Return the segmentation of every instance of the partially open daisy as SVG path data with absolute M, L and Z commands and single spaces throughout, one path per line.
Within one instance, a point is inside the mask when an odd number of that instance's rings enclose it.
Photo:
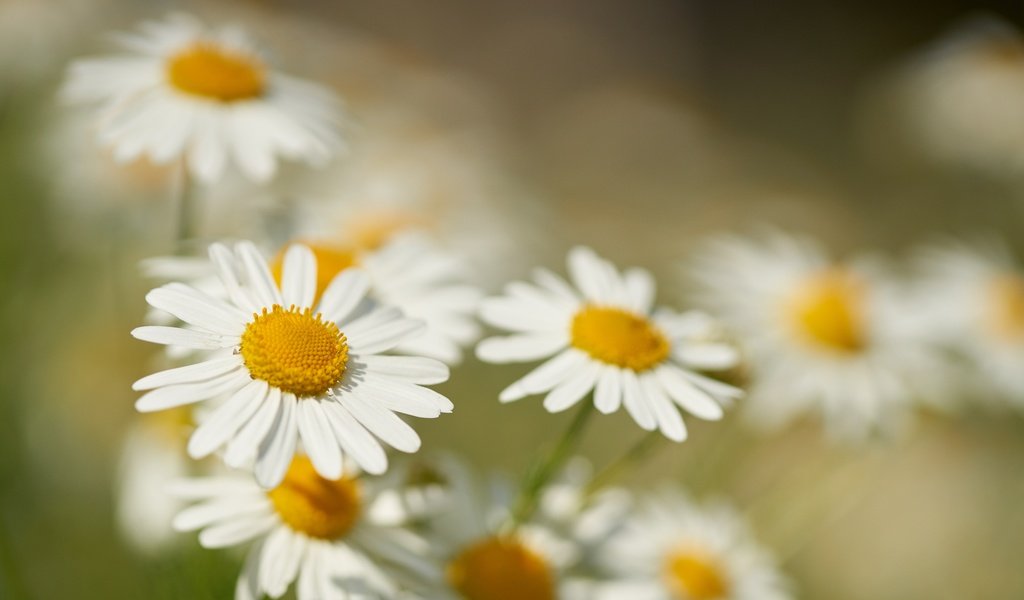
M 586 597 L 595 600 L 608 600 L 626 598 L 641 600 L 782 600 L 793 597 L 787 583 L 776 567 L 773 559 L 753 538 L 741 518 L 727 506 L 698 507 L 692 504 L 684 494 L 673 490 L 667 490 L 647 499 L 620 532 L 612 536 L 603 550 L 603 561 L 611 581 L 594 586 Z
M 820 411 L 830 432 L 841 437 L 862 437 L 874 429 L 893 429 L 902 424 L 908 408 L 918 401 L 935 401 L 942 398 L 940 374 L 945 364 L 939 351 L 921 335 L 920 320 L 913 316 L 904 291 L 894 284 L 878 268 L 866 262 L 842 263 L 830 261 L 821 248 L 807 240 L 776 234 L 762 238 L 748 239 L 729 237 L 713 240 L 696 259 L 690 272 L 699 287 L 699 301 L 722 318 L 747 345 L 753 375 L 748 406 L 756 420 L 765 425 L 779 425 L 804 412 Z
M 441 466 L 448 484 L 447 507 L 427 522 L 429 540 L 435 555 L 444 565 L 442 582 L 428 597 L 446 600 L 552 600 L 563 596 L 566 569 L 578 559 L 578 549 L 573 542 L 537 521 L 524 524 L 512 531 L 506 530 L 513 498 L 512 489 L 506 480 L 495 478 L 485 485 L 459 461 L 447 460 Z
M 308 458 L 299 454 L 290 462 L 284 480 L 270 491 L 261 488 L 247 475 L 182 480 L 172 485 L 171 493 L 197 503 L 179 513 L 173 522 L 178 531 L 200 530 L 199 543 L 208 548 L 228 547 L 254 540 L 236 587 L 236 600 L 257 600 L 265 595 L 278 599 L 295 582 L 299 600 L 323 600 L 333 598 L 396 598 L 404 583 L 437 580 L 436 568 L 425 557 L 428 550 L 421 538 L 398 526 L 376 522 L 374 506 L 379 489 L 375 480 L 350 473 L 341 479 L 329 480 L 319 475 Z
M 995 395 L 1024 408 L 1024 310 L 1024 273 L 1014 260 L 1008 248 L 994 239 L 984 243 L 973 244 L 952 242 L 931 246 L 920 250 L 916 260 L 919 273 L 917 300 L 937 342 L 964 355 L 978 374 L 977 387 L 989 393 L 976 394 L 985 398 Z
M 190 439 L 188 450 L 193 457 L 204 457 L 226 444 L 225 461 L 238 466 L 255 457 L 256 479 L 267 488 L 280 483 L 294 454 L 298 437 L 319 473 L 330 480 L 342 475 L 342 451 L 369 473 L 384 472 L 388 460 L 376 436 L 400 451 L 415 452 L 421 444 L 417 433 L 394 413 L 430 418 L 452 410 L 451 401 L 423 385 L 446 381 L 449 369 L 441 362 L 423 357 L 381 355 L 423 330 L 420 322 L 405 318 L 396 307 L 380 306 L 361 313 L 357 311 L 370 285 L 364 272 L 349 268 L 333 279 L 317 300 L 317 261 L 311 249 L 300 245 L 290 247 L 284 257 L 279 288 L 266 262 L 252 243 L 242 242 L 232 250 L 217 243 L 209 251 L 229 300 L 221 300 L 183 284 L 171 283 L 148 293 L 149 304 L 182 320 L 184 327 L 146 326 L 132 331 L 141 340 L 205 351 L 209 356 L 202 362 L 149 375 L 134 383 L 135 390 L 150 390 L 137 401 L 137 410 L 151 412 L 206 400 L 228 398 L 201 423 Z
M 477 346 L 477 355 L 484 360 L 497 363 L 530 361 L 555 356 L 501 392 L 499 399 L 505 403 L 533 394 L 546 393 L 543 407 L 552 412 L 567 410 L 593 391 L 595 407 L 603 413 L 612 413 L 622 406 L 644 430 L 659 430 L 668 438 L 682 442 L 687 432 L 677 406 L 702 419 L 718 420 L 724 415 L 720 404 L 741 396 L 740 390 L 695 372 L 728 368 L 736 364 L 739 355 L 733 347 L 715 339 L 718 327 L 708 316 L 693 312 L 678 314 L 664 308 L 652 313 L 655 285 L 649 272 L 632 268 L 620 275 L 616 268 L 589 249 L 578 247 L 569 252 L 568 267 L 576 290 L 558 276 L 545 269 L 535 270 L 533 283 L 513 282 L 506 287 L 506 295 L 484 300 L 480 314 L 485 321 L 515 334 L 485 339 Z
M 116 38 L 124 54 L 76 61 L 71 67 L 64 93 L 71 102 L 99 104 L 99 141 L 112 147 L 115 159 L 127 163 L 143 155 L 159 165 L 184 157 L 192 173 L 207 182 L 219 179 L 230 159 L 250 178 L 262 182 L 274 176 L 278 156 L 317 165 L 326 163 L 340 144 L 337 100 L 323 88 L 273 71 L 244 33 L 233 26 L 215 30 L 183 14 L 162 20 L 143 23 L 138 32 L 119 34 Z

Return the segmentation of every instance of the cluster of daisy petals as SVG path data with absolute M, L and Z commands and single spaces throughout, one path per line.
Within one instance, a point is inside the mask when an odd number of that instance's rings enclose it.
M 201 545 L 216 548 L 251 542 L 235 598 L 282 597 L 293 585 L 300 600 L 358 598 L 769 600 L 791 598 L 790 587 L 735 513 L 726 506 L 696 504 L 674 489 L 638 498 L 624 489 L 594 487 L 587 467 L 556 455 L 518 489 L 499 479 L 483 484 L 455 458 L 391 460 L 389 449 L 416 454 L 422 439 L 403 417 L 434 418 L 453 411 L 453 401 L 431 387 L 443 383 L 485 324 L 498 333 L 477 343 L 475 356 L 489 363 L 539 363 L 494 394 L 501 403 L 539 395 L 547 412 L 578 411 L 564 443 L 571 446 L 589 414 L 624 412 L 642 429 L 679 443 L 688 437 L 685 415 L 716 422 L 744 393 L 735 383 L 749 381 L 749 413 L 758 423 L 777 424 L 811 411 L 820 413 L 829 431 L 855 437 L 900 424 L 915 403 L 942 399 L 950 352 L 968 354 L 1008 393 L 1024 388 L 1019 359 L 1024 355 L 1024 282 L 1001 253 L 950 244 L 921 252 L 917 284 L 908 287 L 872 260 L 833 262 L 814 242 L 784 235 L 717 239 L 698 252 L 686 270 L 699 310 L 680 312 L 657 306 L 655 279 L 643 268 L 621 270 L 585 246 L 568 251 L 566 277 L 543 267 L 488 298 L 463 281 L 458 259 L 415 234 L 388 233 L 372 240 L 299 240 L 276 249 L 250 242 L 214 243 L 183 277 L 149 291 L 150 323 L 131 332 L 136 338 L 164 346 L 174 366 L 136 380 L 139 412 L 160 412 L 195 407 L 187 454 L 224 464 L 208 477 L 176 480 L 169 491 L 187 505 L 172 521 L 177 530 L 198 531 Z M 211 30 L 191 17 L 177 16 L 116 37 L 123 54 L 74 63 L 65 92 L 72 101 L 98 104 L 98 137 L 122 162 L 145 156 L 157 163 L 179 162 L 202 183 L 219 179 L 231 165 L 258 183 L 272 178 L 279 157 L 322 165 L 341 147 L 339 104 L 328 91 L 274 71 L 245 34 L 234 28 Z M 927 309 L 908 316 L 907 297 Z

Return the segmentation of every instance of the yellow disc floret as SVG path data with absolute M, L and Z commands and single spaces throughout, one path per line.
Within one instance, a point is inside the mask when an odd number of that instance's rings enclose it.
M 995 278 L 990 284 L 989 289 L 991 308 L 989 312 L 988 325 L 992 333 L 1001 338 L 1011 341 L 1017 341 L 1024 337 L 1024 278 L 1011 274 Z
M 246 367 L 253 378 L 262 380 L 273 386 L 301 397 L 320 396 L 340 381 L 348 359 L 347 340 L 335 323 L 323 320 L 319 313 L 314 315 L 310 309 L 299 309 L 293 306 L 287 310 L 275 304 L 269 312 L 265 307 L 247 326 L 241 338 L 240 352 Z
M 668 341 L 661 331 L 646 318 L 618 308 L 586 305 L 574 317 L 571 329 L 571 339 L 572 345 L 586 352 L 597 360 L 636 371 L 643 371 L 658 365 L 668 356 L 670 349 Z
M 864 312 L 864 283 L 851 273 L 837 269 L 830 269 L 811 276 L 794 291 L 785 306 L 788 317 L 798 337 L 818 347 L 846 353 L 862 351 L 867 344 L 867 333 Z
M 490 537 L 473 544 L 463 550 L 446 566 L 446 578 L 451 587 L 467 600 L 554 600 L 556 596 L 554 575 L 548 563 L 541 557 L 514 538 Z
M 226 49 L 209 42 L 199 42 L 171 57 L 167 64 L 167 76 L 171 85 L 182 92 L 222 102 L 231 102 L 247 100 L 262 96 L 266 86 L 266 77 L 264 65 L 256 58 L 236 50 Z
M 729 590 L 727 579 L 718 563 L 704 553 L 687 549 L 672 553 L 665 564 L 665 575 L 670 587 L 681 600 L 715 600 L 727 597 Z
M 341 247 L 318 243 L 300 242 L 309 248 L 315 256 L 317 265 L 317 288 L 314 302 L 318 301 L 327 287 L 339 273 L 358 264 L 357 251 Z M 272 273 L 279 286 L 282 282 L 283 260 L 287 246 L 278 253 L 270 263 L 270 268 Z
M 344 477 L 336 481 L 329 480 L 320 476 L 306 456 L 299 455 L 294 458 L 281 484 L 268 493 L 271 503 L 282 521 L 294 530 L 318 539 L 331 540 L 343 537 L 354 527 L 361 513 L 362 506 L 361 493 L 358 481 Z

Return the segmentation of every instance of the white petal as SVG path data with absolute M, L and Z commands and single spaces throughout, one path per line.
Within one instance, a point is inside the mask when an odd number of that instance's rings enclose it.
M 262 552 L 263 539 L 253 545 L 248 554 L 236 584 L 235 593 L 235 600 L 261 600 L 262 593 L 259 587 L 259 574 L 258 570 L 259 558 Z
M 348 396 L 342 402 L 342 406 L 363 426 L 387 444 L 403 452 L 414 452 L 418 450 L 421 444 L 418 434 L 400 418 L 392 412 L 372 402 L 358 396 Z
M 305 549 L 305 537 L 295 534 L 287 527 L 277 527 L 267 538 L 262 550 L 259 567 L 259 576 L 260 586 L 271 598 L 276 598 L 284 594 L 288 587 L 295 578 Z
M 250 495 L 242 497 L 224 497 L 218 498 L 191 506 L 183 510 L 174 517 L 172 527 L 177 531 L 191 531 L 204 528 L 221 521 L 227 521 L 264 515 L 269 515 L 272 509 L 265 496 L 259 495 L 254 496 Z
M 193 349 L 205 349 L 214 350 L 237 345 L 239 336 L 226 336 L 218 334 L 198 331 L 176 327 L 158 326 L 143 326 L 134 329 L 131 333 L 133 337 L 140 340 L 164 345 L 177 346 Z
M 259 515 L 235 520 L 207 528 L 199 533 L 199 544 L 205 548 L 221 548 L 236 545 L 259 536 L 270 530 L 277 523 L 277 518 L 273 515 Z
M 744 397 L 744 391 L 739 388 L 697 373 L 683 369 L 678 370 L 685 378 L 693 383 L 700 389 L 716 397 L 732 399 L 738 399 Z
M 281 409 L 281 392 L 279 388 L 271 387 L 268 391 L 267 396 L 257 412 L 237 433 L 229 442 L 224 455 L 224 461 L 229 467 L 240 468 L 247 465 L 256 455 L 260 444 L 270 431 Z
M 235 391 L 245 385 L 250 379 L 249 375 L 243 370 L 237 370 L 207 381 L 196 383 L 166 386 L 147 392 L 136 401 L 135 408 L 140 412 L 153 412 L 202 401 Z
M 590 361 L 578 370 L 552 390 L 544 400 L 544 408 L 553 413 L 565 410 L 573 406 L 577 403 L 594 388 L 601 368 L 600 364 L 594 361 Z
M 237 355 L 225 358 L 214 359 L 199 363 L 161 371 L 139 379 L 132 385 L 132 389 L 138 391 L 153 389 L 161 386 L 201 382 L 224 375 L 243 366 L 241 360 Z
M 151 306 L 169 313 L 185 322 L 210 332 L 227 336 L 240 336 L 244 330 L 247 319 L 246 315 L 236 308 L 182 284 L 169 284 L 148 292 L 146 299 Z
M 250 495 L 259 493 L 259 488 L 254 485 L 250 478 L 233 476 L 217 476 L 215 477 L 201 477 L 172 480 L 166 487 L 167 493 L 177 498 L 188 500 L 204 499 L 235 495 Z
M 425 385 L 443 383 L 449 379 L 449 367 L 438 360 L 415 356 L 400 356 L 370 355 L 359 357 L 359 361 L 363 364 L 368 372 L 400 382 Z
M 655 293 L 655 284 L 653 276 L 647 270 L 636 268 L 627 270 L 624 274 L 624 282 L 630 308 L 638 314 L 646 315 L 652 311 Z
M 210 245 L 209 252 L 210 258 L 217 270 L 218 276 L 232 302 L 241 309 L 247 312 L 255 312 L 260 308 L 251 296 L 243 289 L 239 280 L 236 265 L 235 257 L 227 247 L 219 243 Z
M 487 362 L 496 363 L 523 362 L 536 360 L 548 357 L 564 348 L 568 342 L 568 334 L 564 332 L 555 333 L 525 334 L 488 338 L 481 341 L 476 348 L 477 357 Z
M 250 380 L 250 382 L 236 392 L 223 404 L 213 411 L 211 415 L 201 422 L 190 438 L 187 449 L 190 456 L 197 459 L 207 456 L 229 440 L 258 410 L 267 394 L 269 386 L 264 380 Z
M 628 369 L 621 369 L 620 374 L 623 385 L 623 399 L 626 410 L 642 429 L 652 431 L 657 428 L 657 421 L 644 397 L 637 374 L 633 371 Z
M 442 413 L 447 413 L 453 411 L 453 404 L 448 398 L 433 390 L 418 385 L 402 383 L 367 375 L 352 391 L 364 397 L 371 398 L 382 406 L 396 412 L 424 418 L 435 418 Z
M 275 487 L 282 481 L 294 456 L 297 437 L 296 412 L 296 400 L 294 395 L 285 393 L 282 397 L 282 408 L 275 423 L 274 427 L 260 445 L 255 466 L 255 475 L 260 486 L 267 489 Z
M 425 324 L 421 321 L 402 318 L 391 320 L 383 324 L 372 327 L 361 327 L 360 321 L 369 317 L 363 317 L 346 327 L 343 331 L 348 340 L 349 346 L 356 355 L 374 354 L 392 349 L 400 343 L 416 336 L 425 330 Z
M 299 433 L 306 451 L 317 472 L 326 479 L 336 480 L 342 476 L 342 458 L 340 448 L 319 400 L 308 398 L 299 400 L 297 418 Z
M 706 420 L 720 420 L 724 413 L 721 406 L 706 393 L 702 391 L 684 377 L 686 372 L 676 367 L 669 365 L 663 365 L 654 370 L 663 388 L 678 405 L 693 415 Z
M 387 457 L 379 442 L 338 402 L 331 402 L 323 406 L 334 430 L 335 436 L 348 456 L 365 471 L 372 474 L 381 474 L 387 470 Z M 418 447 L 418 439 L 413 431 L 413 435 L 417 443 L 414 452 Z
M 665 436 L 674 441 L 681 442 L 687 438 L 687 431 L 681 415 L 663 391 L 660 383 L 654 374 L 647 372 L 640 376 L 641 385 L 649 404 L 653 410 L 659 429 Z
M 332 280 L 325 290 L 318 306 L 318 311 L 322 313 L 326 319 L 339 323 L 345 319 L 366 295 L 369 288 L 370 282 L 365 272 L 355 268 L 344 270 Z
M 606 366 L 602 369 L 596 385 L 594 398 L 595 406 L 598 410 L 604 414 L 610 414 L 618 410 L 621 405 L 622 399 L 622 385 L 620 373 L 617 367 Z
M 709 370 L 719 370 L 731 368 L 739 362 L 739 354 L 736 348 L 726 344 L 684 342 L 679 343 L 673 352 L 673 357 L 685 365 L 696 369 Z
M 589 248 L 583 247 L 574 247 L 570 252 L 568 258 L 568 265 L 571 278 L 576 286 L 588 300 L 599 302 L 607 301 L 612 291 L 607 276 L 606 266 L 601 258 Z
M 283 300 L 271 273 L 265 260 L 255 245 L 250 242 L 239 242 L 234 248 L 244 267 L 247 281 L 252 292 L 262 307 L 267 308 L 277 305 L 283 305 Z
M 306 245 L 296 244 L 289 247 L 285 254 L 282 269 L 282 277 L 281 292 L 286 306 L 291 305 L 301 308 L 313 307 L 317 284 L 317 262 L 314 254 Z
M 553 388 L 566 378 L 570 376 L 573 371 L 588 361 L 587 355 L 574 348 L 570 348 L 542 364 L 519 380 L 512 384 L 500 393 L 499 398 L 500 402 L 508 402 L 522 398 L 528 395 L 546 392 Z

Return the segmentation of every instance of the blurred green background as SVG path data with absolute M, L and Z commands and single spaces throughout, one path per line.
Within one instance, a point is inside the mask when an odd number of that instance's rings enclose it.
M 68 60 L 103 50 L 102 34 L 180 8 L 215 22 L 239 21 L 268 43 L 287 71 L 322 81 L 343 95 L 360 127 L 353 135 L 353 155 L 383 139 L 410 161 L 429 161 L 440 146 L 466 170 L 438 185 L 439 193 L 464 185 L 506 215 L 491 224 L 509 237 L 500 251 L 481 260 L 481 283 L 494 291 L 498 282 L 540 263 L 560 269 L 566 247 L 587 242 L 618 263 L 646 265 L 659 275 L 661 300 L 679 306 L 678 265 L 694 245 L 712 234 L 771 224 L 815 234 L 839 252 L 865 249 L 899 253 L 937 233 L 1002 235 L 1019 250 L 1024 220 L 1024 181 L 1018 175 L 932 164 L 902 153 L 881 99 L 902 65 L 978 10 L 1019 24 L 1020 3 L 899 3 L 583 1 L 468 2 L 134 2 L 110 0 L 6 0 L 0 11 L 0 179 L 3 197 L 0 225 L 0 598 L 226 598 L 237 574 L 237 555 L 200 550 L 190 537 L 160 557 L 134 552 L 119 536 L 114 520 L 116 472 L 126 428 L 136 420 L 130 383 L 153 366 L 155 350 L 127 335 L 143 319 L 146 282 L 137 269 L 138 259 L 175 251 L 166 173 L 117 182 L 112 174 L 79 177 L 98 151 L 65 132 L 66 109 L 55 98 Z M 960 415 L 925 415 L 907 439 L 860 448 L 829 446 L 814 422 L 766 438 L 747 433 L 735 419 L 709 424 L 690 419 L 691 439 L 681 446 L 663 445 L 628 481 L 639 486 L 678 480 L 703 497 L 728 496 L 750 515 L 761 539 L 779 553 L 802 598 L 833 600 L 1024 598 L 1024 419 L 1009 412 L 971 408 Z M 482 466 L 520 472 L 538 446 L 555 437 L 570 417 L 549 415 L 532 399 L 500 407 L 495 395 L 521 369 L 486 366 L 470 357 L 443 388 L 458 407 L 452 416 L 418 424 L 427 451 L 451 450 Z M 641 436 L 627 416 L 597 419 L 581 450 L 600 466 Z M 259 228 L 240 231 L 210 217 L 202 237 L 259 233 Z M 211 192 L 244 203 L 267 193 L 243 187 Z

